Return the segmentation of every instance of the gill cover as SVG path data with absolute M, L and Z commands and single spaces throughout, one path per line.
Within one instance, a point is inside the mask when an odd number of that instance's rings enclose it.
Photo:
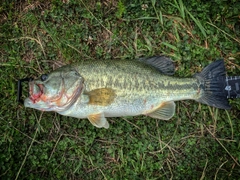
M 29 97 L 25 99 L 24 103 L 25 107 L 28 107 L 44 111 L 55 111 L 59 112 L 67 109 L 75 102 L 82 92 L 83 84 L 84 79 L 74 67 L 70 66 L 64 66 L 48 74 L 44 74 L 37 79 L 29 82 Z

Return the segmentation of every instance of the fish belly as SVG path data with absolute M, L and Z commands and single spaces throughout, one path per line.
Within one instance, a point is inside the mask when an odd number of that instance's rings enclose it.
M 63 115 L 68 116 L 79 118 L 87 118 L 88 116 L 89 115 L 99 113 L 104 113 L 105 118 L 106 117 L 115 117 L 130 116 L 134 116 L 142 114 L 144 114 L 144 112 L 152 109 L 162 102 L 158 99 L 160 98 L 155 97 L 150 99 L 141 97 L 133 100 L 128 100 L 120 98 L 116 98 L 116 100 L 111 104 L 107 106 L 90 105 L 85 103 L 77 102 L 68 109 L 68 110 L 60 112 L 58 113 Z

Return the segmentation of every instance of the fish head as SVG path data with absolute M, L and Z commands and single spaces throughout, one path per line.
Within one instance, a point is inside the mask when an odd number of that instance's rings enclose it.
M 58 112 L 63 111 L 69 108 L 78 98 L 81 95 L 84 84 L 84 79 L 74 67 L 69 66 L 65 66 L 58 69 L 49 74 L 45 74 L 41 75 L 38 79 L 33 80 L 29 82 L 29 97 L 24 100 L 24 106 L 44 111 L 54 111 Z

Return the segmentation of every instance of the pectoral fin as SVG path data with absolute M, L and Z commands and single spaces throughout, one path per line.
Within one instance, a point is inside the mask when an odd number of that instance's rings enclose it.
M 88 116 L 89 121 L 95 126 L 99 128 L 102 128 L 103 127 L 107 129 L 109 128 L 109 124 L 106 118 L 105 118 L 103 113 L 100 113 L 96 114 L 92 114 Z
M 173 117 L 173 116 L 175 112 L 175 106 L 176 106 L 174 102 L 172 101 L 167 102 L 161 103 L 159 107 L 153 111 L 149 113 L 146 114 L 149 116 L 155 118 L 164 120 L 168 120 Z
M 109 88 L 98 88 L 100 89 L 95 89 L 89 92 L 84 93 L 89 96 L 89 104 L 93 105 L 106 106 L 112 103 L 116 96 L 115 91 L 113 89 Z

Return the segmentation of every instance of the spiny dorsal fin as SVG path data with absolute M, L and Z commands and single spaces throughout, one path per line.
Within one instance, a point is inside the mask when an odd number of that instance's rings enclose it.
M 84 93 L 89 96 L 89 101 L 88 103 L 92 105 L 106 106 L 112 103 L 114 100 L 116 96 L 115 91 L 113 89 L 109 88 L 98 88 L 100 89 L 95 89 L 89 92 Z
M 107 129 L 109 128 L 109 124 L 106 118 L 105 118 L 103 113 L 99 113 L 95 114 L 92 114 L 88 116 L 89 121 L 95 126 L 99 128 L 102 128 L 103 127 Z
M 166 75 L 173 75 L 175 71 L 175 66 L 171 58 L 170 58 L 166 56 L 152 56 L 154 57 L 146 58 L 141 58 L 138 60 L 153 67 L 160 71 L 162 73 Z
M 172 101 L 168 101 L 170 102 L 165 102 L 160 104 L 158 108 L 157 108 L 153 111 L 149 113 L 146 114 L 149 116 L 155 118 L 164 120 L 168 120 L 173 117 L 173 116 L 175 113 L 175 103 Z

